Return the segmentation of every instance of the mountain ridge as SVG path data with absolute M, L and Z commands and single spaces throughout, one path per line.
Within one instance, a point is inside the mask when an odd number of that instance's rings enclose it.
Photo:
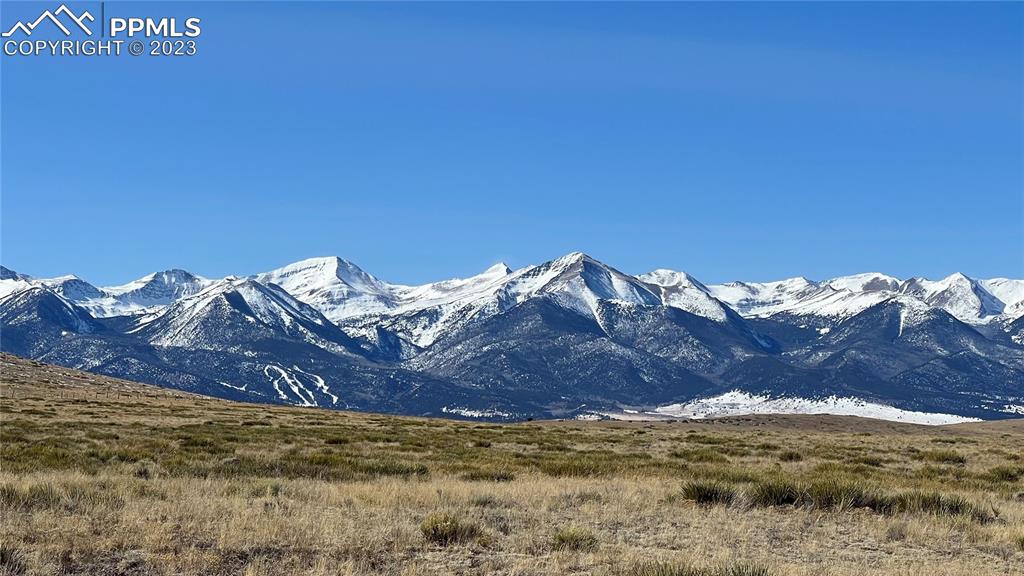
M 958 273 L 936 281 L 866 273 L 815 282 L 802 277 L 772 282 L 734 282 L 708 286 L 685 272 L 662 269 L 633 276 L 578 251 L 514 271 L 501 262 L 474 276 L 413 286 L 390 283 L 339 257 L 310 258 L 252 276 L 209 279 L 178 269 L 157 272 L 117 287 L 96 287 L 74 275 L 40 280 L 6 268 L 0 269 L 0 314 L 3 350 L 186 390 L 260 401 L 344 407 L 428 415 L 465 414 L 501 419 L 614 413 L 618 410 L 656 411 L 662 405 L 685 405 L 734 393 L 758 399 L 757 406 L 850 406 L 823 398 L 848 398 L 898 410 L 976 418 L 1009 417 L 1024 403 L 1024 279 L 974 279 Z

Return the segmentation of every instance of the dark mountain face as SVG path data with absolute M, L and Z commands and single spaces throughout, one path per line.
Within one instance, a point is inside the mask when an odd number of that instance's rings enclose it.
M 243 281 L 209 289 L 201 294 L 180 300 L 153 319 L 145 319 L 132 332 L 136 337 L 157 345 L 234 352 L 254 349 L 272 352 L 289 342 L 303 343 L 344 355 L 360 356 L 365 352 L 364 346 L 347 335 L 313 308 L 295 300 L 277 286 L 264 285 L 254 281 Z
M 34 287 L 9 295 L 0 301 L 0 340 L 5 351 L 28 357 L 35 357 L 67 338 L 72 338 L 80 334 L 102 333 L 105 327 L 93 318 L 88 312 L 63 298 L 50 289 L 43 287 Z
M 169 310 L 173 315 L 124 332 L 113 329 L 47 288 L 33 288 L 0 300 L 1 342 L 4 351 L 50 362 L 105 374 L 229 399 L 415 414 L 439 414 L 447 402 L 457 398 L 470 405 L 465 392 L 448 383 L 395 367 L 377 364 L 359 355 L 360 345 L 329 322 L 322 326 L 307 319 L 290 319 L 277 329 L 270 323 L 257 320 L 252 305 L 267 306 L 267 302 L 250 299 L 243 302 L 237 292 L 227 291 L 224 299 L 214 298 L 204 307 Z M 165 336 L 175 328 L 182 328 L 173 335 L 187 345 L 154 345 L 151 341 Z M 187 329 L 199 336 L 189 341 L 184 335 Z M 273 298 L 273 288 L 256 292 Z M 476 400 L 494 404 L 494 400 L 485 396 Z M 189 322 L 174 322 L 187 315 Z M 130 326 L 122 320 L 118 323 L 122 328 Z
M 758 335 L 736 314 L 732 313 L 722 322 L 698 316 L 676 308 L 657 306 L 632 306 L 606 301 L 598 306 L 597 319 L 602 330 L 613 341 L 625 347 L 650 353 L 703 376 L 715 376 L 739 359 L 752 355 L 778 352 L 778 345 L 770 338 Z
M 856 366 L 880 377 L 888 379 L 934 359 L 948 357 L 964 351 L 972 351 L 982 356 L 997 358 L 1009 367 L 1018 368 L 1024 366 L 1024 350 L 992 341 L 976 330 L 941 309 L 912 307 L 894 300 L 881 303 L 837 325 L 820 340 L 794 353 L 807 364 L 836 369 L 851 366 Z
M 18 273 L 4 266 L 0 266 L 0 280 L 27 280 L 30 278 L 28 276 Z
M 437 343 L 406 365 L 412 368 L 509 398 L 514 405 L 530 407 L 535 413 L 566 414 L 585 406 L 592 408 L 609 408 L 618 405 L 655 405 L 676 398 L 695 395 L 714 389 L 713 383 L 687 370 L 684 366 L 647 351 L 622 344 L 609 337 L 597 322 L 553 303 L 550 299 L 542 298 L 523 303 L 500 315 L 469 325 L 457 334 Z
M 321 299 L 305 268 L 248 279 L 205 280 L 182 271 L 162 272 L 104 294 L 149 303 L 166 300 L 167 306 L 142 308 L 134 315 L 97 318 L 73 300 L 98 290 L 72 276 L 44 285 L 5 268 L 0 274 L 17 289 L 0 299 L 0 347 L 7 352 L 110 375 L 238 400 L 427 415 L 486 418 L 570 417 L 584 413 L 653 408 L 738 391 L 771 398 L 855 398 L 908 410 L 988 418 L 1012 416 L 1024 400 L 1024 318 L 974 326 L 907 293 L 885 298 L 894 282 L 870 280 L 864 284 L 881 293 L 876 303 L 844 318 L 788 313 L 746 319 L 711 295 L 709 288 L 682 274 L 663 271 L 640 281 L 578 253 L 539 266 L 424 287 L 426 306 L 409 304 L 417 289 L 367 281 L 349 291 L 373 305 L 373 313 L 338 322 L 269 281 L 279 277 L 303 289 L 310 301 L 347 305 L 341 292 Z M 839 289 L 787 282 L 775 291 L 784 297 L 833 297 Z M 974 283 L 955 294 L 973 294 L 981 285 Z M 403 307 L 392 314 L 382 307 L 390 303 Z M 367 300 L 370 287 L 385 296 Z M 929 289 L 919 281 L 907 291 Z

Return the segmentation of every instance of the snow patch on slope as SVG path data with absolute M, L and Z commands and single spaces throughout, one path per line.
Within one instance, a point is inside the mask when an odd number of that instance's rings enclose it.
M 793 397 L 773 398 L 735 390 L 727 393 L 682 404 L 673 404 L 656 408 L 653 413 L 658 415 L 699 419 L 726 416 L 758 414 L 824 414 L 858 416 L 862 417 L 919 424 L 936 425 L 978 421 L 978 419 L 946 414 L 920 412 L 904 410 L 851 397 L 840 397 L 832 396 L 820 399 Z
M 300 406 L 313 407 L 319 406 L 314 390 L 318 391 L 331 399 L 331 405 L 337 405 L 339 398 L 330 391 L 323 378 L 318 375 L 307 372 L 295 366 L 289 369 L 273 364 L 269 364 L 264 367 L 263 373 L 271 380 L 271 384 L 277 394 L 279 399 L 287 403 Z M 307 383 L 311 385 L 313 389 L 309 387 Z
M 784 309 L 808 295 L 818 290 L 818 286 L 805 278 L 799 277 L 779 281 L 762 283 L 744 282 L 733 282 L 721 285 L 715 285 L 707 286 L 709 293 L 718 300 L 726 303 L 740 314 L 746 316 L 763 317 Z
M 469 418 L 510 418 L 512 414 L 495 410 L 479 410 L 460 407 L 454 407 L 444 406 L 442 408 L 442 412 L 448 414 L 453 414 Z
M 727 315 L 722 303 L 710 294 L 708 288 L 684 272 L 680 272 L 663 269 L 659 269 L 637 277 L 642 281 L 660 288 L 662 301 L 665 306 L 678 308 L 696 315 L 720 322 L 726 321 Z
M 1005 305 L 1004 312 L 1009 312 L 1009 308 L 1019 305 L 1022 311 L 1024 311 L 1024 280 L 1003 278 L 988 279 L 978 280 L 978 282 L 986 291 L 999 300 Z

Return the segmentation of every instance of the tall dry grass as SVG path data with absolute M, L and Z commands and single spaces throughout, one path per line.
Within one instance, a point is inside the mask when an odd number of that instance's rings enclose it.
M 1024 426 L 1009 424 L 938 429 L 829 417 L 732 419 L 717 423 L 536 423 L 501 425 L 234 404 L 119 385 L 120 395 L 88 395 L 89 388 L 111 385 L 97 376 L 72 374 L 80 395 L 57 394 L 68 375 L 4 360 L 0 390 L 0 574 L 279 575 L 591 574 L 612 576 L 935 575 L 1024 574 Z

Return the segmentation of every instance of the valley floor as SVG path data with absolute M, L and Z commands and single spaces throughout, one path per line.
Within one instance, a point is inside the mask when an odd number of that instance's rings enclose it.
M 192 574 L 196 575 L 363 574 L 588 574 L 618 576 L 961 575 L 1024 574 L 1024 420 L 929 427 L 848 417 L 763 415 L 688 422 L 532 422 L 514 425 L 400 417 L 235 403 L 194 396 L 4 356 L 0 362 L 0 574 Z

